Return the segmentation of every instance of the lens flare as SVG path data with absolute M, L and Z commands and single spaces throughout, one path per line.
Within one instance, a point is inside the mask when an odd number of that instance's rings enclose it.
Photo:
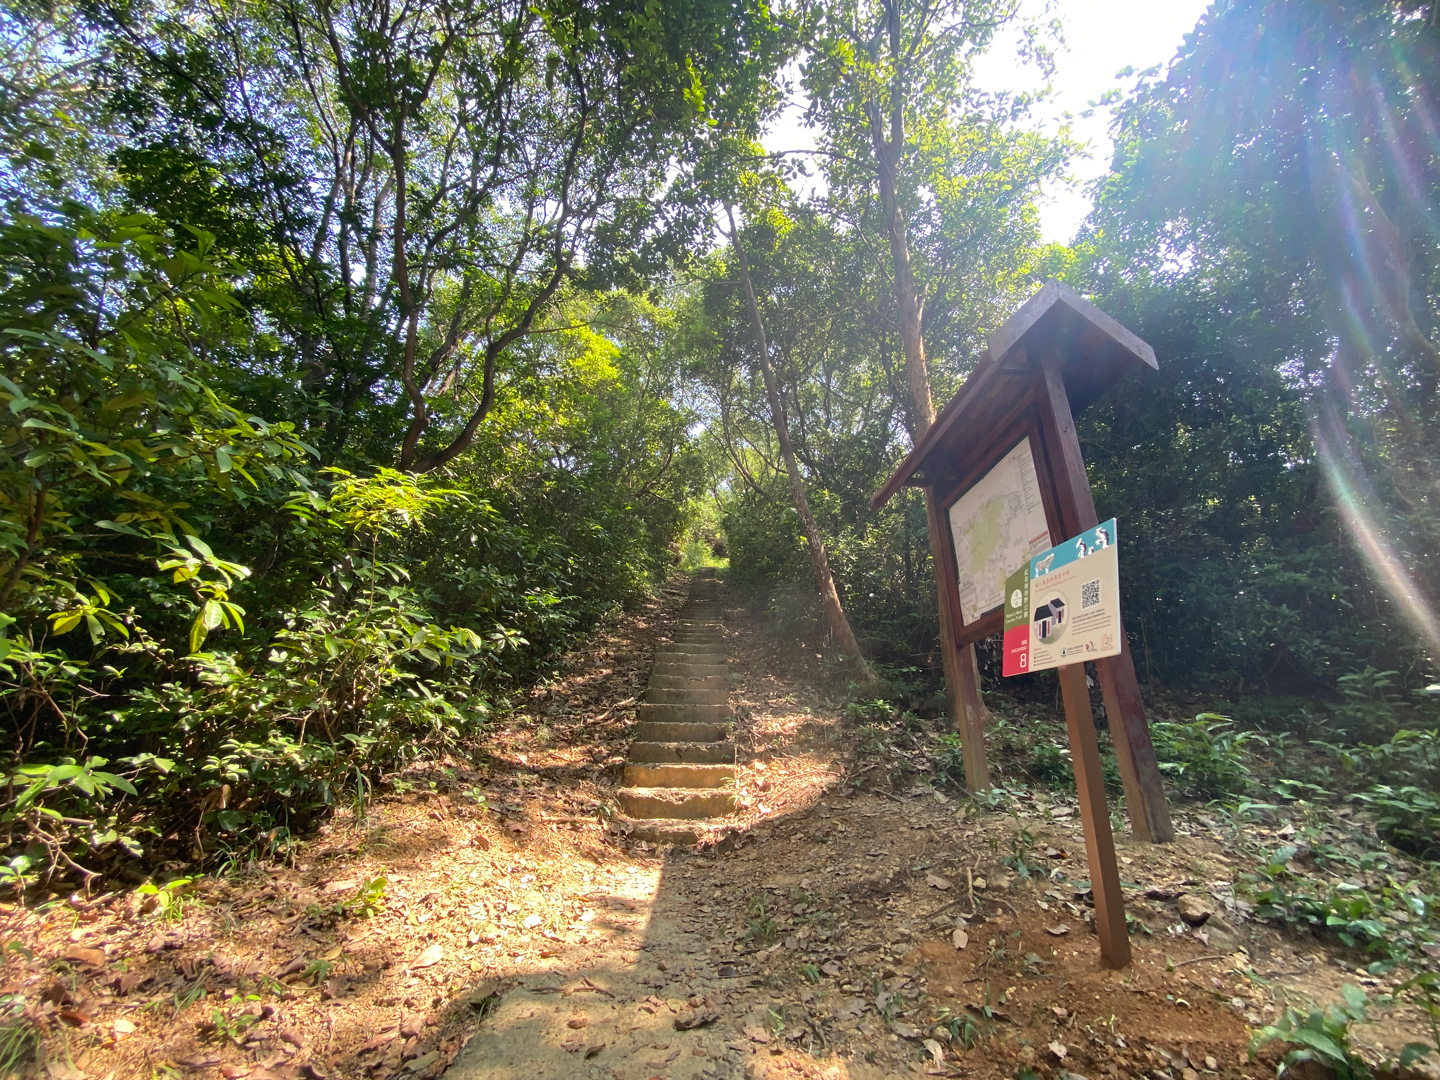
M 1368 563 L 1373 575 L 1407 621 L 1426 644 L 1432 657 L 1440 656 L 1440 623 L 1430 602 L 1391 544 L 1383 535 L 1370 508 L 1380 503 L 1365 475 L 1359 456 L 1337 410 L 1333 406 L 1322 410 L 1312 427 L 1313 438 L 1327 484 L 1348 531 Z

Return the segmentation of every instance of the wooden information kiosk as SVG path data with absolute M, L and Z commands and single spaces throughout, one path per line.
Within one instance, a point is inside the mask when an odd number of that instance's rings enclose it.
M 904 485 L 930 487 L 940 510 L 947 551 L 956 552 L 950 511 L 1002 462 L 1033 460 L 1033 480 L 1026 479 L 1026 499 L 1037 493 L 1043 508 L 1043 546 L 1055 545 L 1099 524 L 1072 417 L 1131 370 L 1158 368 L 1152 347 L 1070 289 L 1052 279 L 992 336 L 975 370 L 892 477 L 869 502 L 877 510 Z M 1085 832 L 1102 954 L 1107 963 L 1120 968 L 1129 962 L 1129 948 L 1097 742 L 1083 662 L 1058 668 Z M 1155 843 L 1173 840 L 1173 831 L 1129 648 L 1118 655 L 1094 660 L 1135 837 Z M 954 556 L 937 565 L 941 618 L 951 620 L 956 649 L 1002 631 L 1001 582 L 962 585 Z M 984 733 L 977 723 L 960 732 L 969 776 L 986 776 Z

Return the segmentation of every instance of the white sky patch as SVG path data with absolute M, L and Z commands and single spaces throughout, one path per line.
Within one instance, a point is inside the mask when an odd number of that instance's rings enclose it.
M 1067 47 L 1057 55 L 1051 96 L 1035 108 L 1032 121 L 1050 132 L 1069 122 L 1073 138 L 1088 146 L 1088 155 L 1074 162 L 1071 182 L 1048 185 L 1041 203 L 1041 232 L 1045 241 L 1069 242 L 1092 207 L 1085 185 L 1106 173 L 1111 159 L 1110 108 L 1097 108 L 1089 118 L 1079 116 L 1112 87 L 1128 91 L 1135 78 L 1116 79 L 1116 73 L 1128 66 L 1138 72 L 1170 61 L 1208 6 L 1207 0 L 1055 0 L 1054 13 L 1062 20 Z M 1016 60 L 1015 38 L 1000 40 L 976 66 L 979 86 L 995 91 L 1034 92 L 1045 86 L 1040 71 Z M 762 141 L 769 151 L 811 149 L 815 144 L 814 135 L 801 124 L 803 100 L 787 109 Z M 1022 15 L 1040 18 L 1046 0 L 1022 0 Z M 795 184 L 804 194 L 822 189 L 824 183 L 815 178 Z
M 1058 0 L 1054 9 L 1063 24 L 1066 48 L 1057 54 L 1051 96 L 1036 108 L 1034 116 L 1046 130 L 1053 131 L 1065 123 L 1064 114 L 1069 113 L 1072 137 L 1088 147 L 1088 156 L 1073 163 L 1073 184 L 1050 185 L 1041 204 L 1041 230 L 1045 241 L 1069 242 L 1092 207 L 1084 186 L 1108 172 L 1113 146 L 1109 131 L 1111 109 L 1097 107 L 1089 118 L 1079 116 L 1115 86 L 1128 92 L 1136 78 L 1116 79 L 1116 72 L 1130 66 L 1137 73 L 1158 64 L 1167 66 L 1209 5 L 1207 0 Z M 1014 44 L 1000 42 L 977 64 L 977 82 L 991 90 L 1036 91 L 1044 85 L 1039 71 L 1016 62 Z M 1023 0 L 1022 13 L 1037 17 L 1043 10 L 1043 0 Z

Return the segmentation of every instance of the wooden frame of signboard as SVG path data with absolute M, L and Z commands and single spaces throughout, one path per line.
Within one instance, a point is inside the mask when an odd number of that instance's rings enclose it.
M 870 501 L 876 510 L 903 486 L 928 486 L 934 496 L 947 549 L 954 551 L 948 509 L 1024 439 L 1028 437 L 1052 545 L 1099 524 L 1072 416 L 1130 370 L 1158 367 L 1151 347 L 1068 288 L 1051 280 L 992 337 L 975 370 L 893 476 Z M 1083 821 L 1103 959 L 1117 968 L 1129 963 L 1129 946 L 1094 722 L 1083 663 L 1058 669 Z M 1119 655 L 1094 661 L 1123 783 L 1132 830 L 1138 839 L 1159 843 L 1173 839 L 1173 831 L 1129 648 Z M 936 567 L 942 618 L 950 620 L 955 649 L 1002 631 L 1004 611 L 997 606 L 967 624 L 962 611 L 957 565 L 952 557 Z M 983 729 L 973 722 L 960 730 L 970 784 L 987 784 Z

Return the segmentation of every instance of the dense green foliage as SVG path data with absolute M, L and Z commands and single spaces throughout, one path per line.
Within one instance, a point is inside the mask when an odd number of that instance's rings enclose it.
M 265 382 L 235 368 L 231 356 L 253 330 L 206 233 L 175 237 L 151 231 L 144 218 L 84 219 L 63 225 L 18 218 L 4 233 L 5 404 L 3 705 L 17 737 L 18 770 L 6 822 L 68 861 L 78 831 L 93 852 L 139 851 L 167 833 L 193 855 L 238 834 L 278 844 L 313 814 L 407 756 L 442 749 L 483 724 L 490 700 L 614 606 L 638 599 L 663 570 L 700 473 L 684 438 L 690 415 L 670 404 L 674 367 L 657 345 L 665 315 L 633 298 L 573 300 L 563 310 L 575 323 L 516 355 L 480 446 L 438 482 L 375 465 L 364 474 L 323 466 L 291 422 L 268 423 L 231 403 L 263 396 Z M 584 327 L 604 319 L 613 331 L 606 337 Z

